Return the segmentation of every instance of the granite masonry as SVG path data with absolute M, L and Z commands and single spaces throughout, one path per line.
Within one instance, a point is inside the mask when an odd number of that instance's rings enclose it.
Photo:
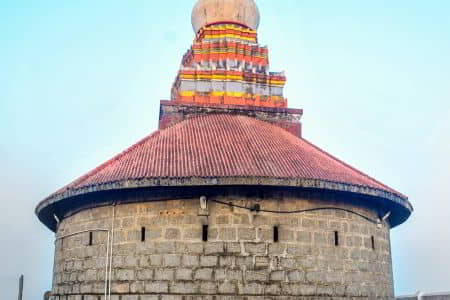
M 199 199 L 189 199 L 154 202 L 145 202 L 141 199 L 142 203 L 115 205 L 111 291 L 113 299 L 253 299 L 299 299 L 298 296 L 343 297 L 366 297 L 392 300 L 393 290 L 389 235 L 389 227 L 380 228 L 357 215 L 337 210 L 329 210 L 287 216 L 262 212 L 254 212 L 209 201 L 206 211 L 199 209 Z M 92 299 L 102 299 L 105 286 L 105 271 L 107 234 L 95 229 L 112 227 L 113 206 L 107 206 L 82 211 L 64 219 L 58 228 L 57 237 L 87 230 L 90 232 L 56 240 L 56 247 L 53 286 L 54 299 Z M 303 193 L 301 197 L 284 193 L 273 199 L 243 198 L 238 194 L 215 198 L 220 201 L 248 207 L 258 203 L 263 210 L 302 209 L 333 204 L 376 218 L 376 211 L 348 204 L 342 197 L 335 196 L 327 201 L 315 199 L 314 193 Z M 206 242 L 202 239 L 204 225 L 208 225 Z M 274 240 L 274 228 L 278 228 L 278 242 Z

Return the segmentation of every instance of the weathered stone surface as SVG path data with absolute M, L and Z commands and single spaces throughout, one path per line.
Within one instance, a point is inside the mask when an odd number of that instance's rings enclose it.
M 118 271 L 117 269 L 116 276 L 117 280 L 122 281 L 131 281 L 135 279 L 135 270 L 131 269 L 119 269 Z
M 189 268 L 178 268 L 177 270 L 176 268 L 175 279 L 175 280 L 179 280 L 184 281 L 184 280 L 189 281 L 193 279 L 193 270 Z
M 170 292 L 174 294 L 193 294 L 197 293 L 198 287 L 198 283 L 196 284 L 192 282 L 175 282 L 171 284 L 170 288 Z
M 145 292 L 148 293 L 167 293 L 168 291 L 168 282 L 154 281 L 150 281 L 152 282 L 146 282 L 145 287 Z
M 145 290 L 145 285 L 143 281 L 137 281 L 130 284 L 130 292 L 134 294 L 143 294 Z
M 220 294 L 235 294 L 237 289 L 237 287 L 235 283 L 227 282 L 225 282 L 220 284 L 218 289 Z
M 248 270 L 250 271 L 246 271 L 245 275 L 245 279 L 248 281 L 256 281 L 267 282 L 269 277 L 269 274 L 265 271 L 252 271 Z
M 204 281 L 212 280 L 213 274 L 213 269 L 211 268 L 202 268 L 204 269 L 199 269 L 195 271 L 194 278 L 196 280 L 206 280 Z
M 174 280 L 175 272 L 175 270 L 173 269 L 156 269 L 154 273 L 154 279 L 160 281 L 170 281 Z
M 169 254 L 164 257 L 164 265 L 167 267 L 177 267 L 181 265 L 181 255 L 177 254 Z
M 182 260 L 182 265 L 186 267 L 195 267 L 199 265 L 199 256 L 191 255 L 183 255 Z
M 218 262 L 218 257 L 216 256 L 201 256 L 200 259 L 200 265 L 203 267 L 212 267 L 217 266 Z
M 181 233 L 180 229 L 176 228 L 167 228 L 165 232 L 165 238 L 168 240 L 176 240 L 180 238 L 181 234 Z
M 216 255 L 223 254 L 224 252 L 224 243 L 220 242 L 214 242 L 210 243 L 206 243 L 204 246 L 204 254 L 207 255 Z
M 256 239 L 256 229 L 254 228 L 239 228 L 238 231 L 238 239 L 241 240 L 248 240 L 252 241 Z
M 130 289 L 130 285 L 129 283 L 125 283 L 113 282 L 111 285 L 111 292 L 114 294 L 124 294 L 129 293 Z M 81 294 L 87 294 L 87 292 L 83 292 L 81 289 Z
M 392 299 L 392 274 L 388 228 L 379 229 L 373 224 L 347 214 L 323 213 L 284 217 L 271 214 L 258 214 L 218 205 L 209 205 L 209 217 L 198 216 L 198 199 L 162 203 L 146 202 L 122 206 L 118 205 L 116 221 L 118 225 L 115 237 L 111 291 L 114 298 L 148 300 L 176 299 L 185 300 L 235 300 L 291 300 L 312 297 L 317 299 L 362 297 L 384 299 Z M 70 299 L 77 300 L 76 295 L 93 296 L 95 300 L 101 300 L 104 289 L 105 269 L 106 239 L 97 237 L 98 244 L 91 246 L 84 245 L 81 238 L 75 237 L 61 243 L 56 243 L 53 288 L 53 294 L 62 296 L 71 295 Z M 110 214 L 106 214 L 102 208 L 96 208 L 80 212 L 63 220 L 59 229 L 69 228 L 74 231 L 88 229 L 103 220 L 104 224 L 110 224 Z M 304 199 L 292 197 L 284 199 L 282 207 L 304 207 L 325 205 L 317 201 L 313 203 Z M 214 240 L 202 242 L 202 225 L 207 223 L 211 220 L 211 226 L 216 232 Z M 144 224 L 154 224 L 146 229 L 148 235 L 144 243 L 134 236 Z M 342 206 L 374 218 L 377 212 L 337 203 Z M 264 207 L 276 209 L 280 200 L 265 199 L 257 201 Z M 273 226 L 279 226 L 280 242 L 273 242 Z M 334 246 L 334 231 L 339 231 L 340 245 Z M 376 250 L 372 249 L 371 236 L 375 236 Z M 238 200 L 223 198 L 226 202 Z M 93 219 L 93 215 L 101 219 Z

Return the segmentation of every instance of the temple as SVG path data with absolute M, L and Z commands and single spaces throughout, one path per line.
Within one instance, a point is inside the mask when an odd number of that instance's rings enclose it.
M 41 201 L 35 209 L 40 221 L 56 234 L 52 300 L 169 300 L 220 300 L 369 299 L 394 299 L 390 234 L 390 229 L 405 222 L 414 210 L 405 195 L 347 164 L 303 138 L 301 119 L 304 110 L 290 108 L 283 92 L 286 78 L 283 72 L 269 72 L 268 48 L 258 45 L 257 31 L 261 15 L 253 0 L 198 0 L 191 15 L 195 36 L 192 47 L 185 54 L 171 90 L 171 98 L 159 103 L 159 129 L 116 156 Z

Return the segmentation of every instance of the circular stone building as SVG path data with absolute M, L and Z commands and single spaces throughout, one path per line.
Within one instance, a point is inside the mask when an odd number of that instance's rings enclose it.
M 301 123 L 302 110 L 288 108 L 283 89 L 286 79 L 283 72 L 269 72 L 268 49 L 258 44 L 256 29 L 259 23 L 259 12 L 253 0 L 200 0 L 194 7 L 192 21 L 196 36 L 192 46 L 184 56 L 171 91 L 171 101 L 161 101 L 159 129 L 130 148 L 43 200 L 36 208 L 36 214 L 47 227 L 56 233 L 52 300 L 184 300 L 205 299 L 228 300 L 341 298 L 393 299 L 393 280 L 389 229 L 404 222 L 413 210 L 407 197 L 341 161 L 302 138 Z

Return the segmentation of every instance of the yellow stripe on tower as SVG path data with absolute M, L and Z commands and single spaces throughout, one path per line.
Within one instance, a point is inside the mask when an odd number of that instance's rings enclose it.
M 265 95 L 248 93 L 241 92 L 219 91 L 213 91 L 208 93 L 211 96 L 220 97 L 225 96 L 239 98 L 243 98 L 241 97 L 247 98 L 266 97 L 271 100 L 276 101 L 281 101 L 285 99 L 281 96 L 277 96 L 273 95 L 269 96 Z M 196 95 L 197 93 L 194 91 L 181 91 L 179 96 L 187 97 L 191 97 Z
M 186 97 L 191 97 L 196 95 L 196 92 L 194 91 L 182 91 L 181 90 L 180 95 Z

